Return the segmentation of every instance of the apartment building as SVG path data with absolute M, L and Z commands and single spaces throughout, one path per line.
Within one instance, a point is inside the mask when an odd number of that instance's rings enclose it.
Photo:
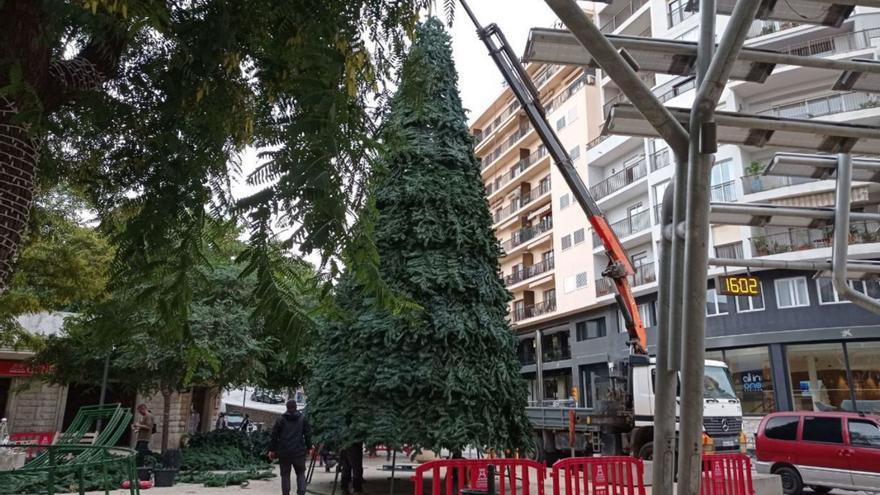
M 505 90 L 472 125 L 497 235 L 505 253 L 501 260 L 502 274 L 514 298 L 509 319 L 519 339 L 519 354 L 533 403 L 551 405 L 570 398 L 574 387 L 580 407 L 593 407 L 593 377 L 608 373 L 608 363 L 628 353 L 611 283 L 600 275 L 607 262 L 603 250 L 509 91 Z M 721 271 L 713 269 L 707 282 L 707 356 L 728 362 L 746 415 L 759 416 L 775 410 L 817 409 L 880 410 L 880 364 L 870 358 L 880 351 L 880 317 L 840 300 L 828 279 L 814 277 L 814 273 L 775 270 L 751 271 L 763 281 L 761 298 L 730 298 L 716 294 L 713 277 Z M 632 281 L 642 319 L 649 328 L 649 343 L 655 340 L 660 201 L 673 171 L 671 153 L 661 140 L 601 135 L 601 124 L 612 105 L 627 101 L 613 82 L 598 71 L 569 66 L 533 65 L 528 68 L 540 87 L 550 121 L 574 159 L 574 163 L 631 256 L 636 271 Z M 880 126 L 880 94 L 830 91 L 837 74 L 801 67 L 780 67 L 762 84 L 731 82 L 723 93 L 719 110 L 784 117 L 817 119 Z M 721 145 L 712 172 L 712 201 L 830 207 L 835 183 L 759 175 L 778 150 L 759 147 Z M 753 24 L 746 46 L 821 57 L 877 59 L 880 55 L 880 9 L 858 7 L 840 28 L 762 21 Z M 716 226 L 711 230 L 710 255 L 724 258 L 829 259 L 830 229 Z M 698 17 L 685 9 L 688 0 L 616 0 L 607 4 L 595 3 L 595 18 L 603 32 L 693 41 L 697 39 Z M 641 77 L 668 106 L 689 108 L 694 97 L 694 79 L 647 73 Z M 880 259 L 880 225 L 862 222 L 851 225 L 851 258 Z M 858 183 L 853 188 L 854 209 L 877 212 L 880 195 L 878 184 Z M 880 299 L 880 282 L 853 280 L 855 288 Z M 718 19 L 718 32 L 722 33 L 728 18 Z

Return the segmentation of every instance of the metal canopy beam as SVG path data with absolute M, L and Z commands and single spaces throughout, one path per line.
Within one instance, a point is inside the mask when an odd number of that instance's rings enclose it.
M 744 146 L 785 148 L 832 153 L 849 152 L 860 154 L 880 154 L 880 131 L 877 127 L 824 121 L 790 119 L 725 112 L 716 112 L 715 119 L 718 129 L 717 133 L 719 142 Z M 646 124 L 639 113 L 629 104 L 617 104 L 612 107 L 603 127 L 603 134 L 625 135 L 656 138 L 658 134 L 651 126 Z M 688 123 L 691 111 L 687 109 L 667 107 L 673 116 L 682 123 Z
M 786 54 L 768 50 L 743 48 L 732 67 L 730 78 L 752 82 L 764 82 L 777 66 L 789 65 L 839 71 L 841 75 L 832 89 L 849 91 L 856 90 L 880 92 L 880 62 L 865 59 L 839 60 L 820 57 Z M 696 42 L 647 38 L 619 35 L 606 35 L 607 39 L 617 48 L 626 52 L 635 62 L 639 71 L 686 76 L 694 76 L 698 47 Z M 532 28 L 525 49 L 523 60 L 529 62 L 599 67 L 587 49 L 582 46 L 569 31 L 545 28 Z
M 809 178 L 820 180 L 830 179 L 836 176 L 838 161 L 836 157 L 831 155 L 822 155 L 791 153 L 777 153 L 764 171 L 764 175 L 779 176 L 789 176 Z M 853 181 L 872 182 L 880 182 L 880 160 L 863 158 L 852 158 L 852 164 L 853 170 L 852 175 Z
M 793 207 L 747 203 L 712 203 L 710 207 L 710 223 L 759 227 L 770 226 L 799 227 L 806 228 L 816 228 L 833 224 L 835 216 L 835 208 L 817 208 Z M 852 213 L 851 218 L 856 221 L 863 221 L 880 222 L 880 214 L 862 213 Z
M 833 266 L 831 261 L 778 260 L 774 259 L 753 259 L 715 258 L 709 258 L 709 265 L 714 266 L 765 269 L 777 269 L 815 271 L 822 277 L 830 277 Z M 875 279 L 880 277 L 880 263 L 869 261 L 849 261 L 846 266 L 846 278 L 850 280 L 858 280 Z
M 856 6 L 880 7 L 880 1 L 874 0 L 763 0 L 757 15 L 757 19 L 786 21 L 810 24 L 817 24 L 838 27 L 852 14 Z M 738 0 L 717 0 L 717 14 L 730 15 Z M 685 9 L 693 11 L 699 10 L 697 1 L 691 0 Z

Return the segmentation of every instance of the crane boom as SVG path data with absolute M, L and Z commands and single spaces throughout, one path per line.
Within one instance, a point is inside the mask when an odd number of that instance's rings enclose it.
M 479 37 L 487 47 L 490 55 L 525 112 L 528 118 L 589 221 L 604 247 L 610 262 L 601 275 L 611 278 L 615 287 L 615 297 L 624 319 L 633 353 L 638 354 L 647 354 L 646 333 L 628 279 L 634 272 L 631 262 L 624 248 L 572 163 L 571 159 L 557 135 L 547 121 L 545 111 L 540 101 L 540 96 L 530 77 L 511 48 L 500 28 L 494 23 L 483 28 L 465 0 L 460 1 L 475 26 Z

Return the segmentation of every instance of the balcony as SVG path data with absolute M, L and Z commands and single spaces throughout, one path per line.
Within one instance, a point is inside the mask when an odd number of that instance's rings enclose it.
M 543 362 L 551 362 L 565 360 L 571 358 L 571 353 L 569 348 L 552 348 L 544 350 L 543 355 Z
M 517 308 L 515 305 L 513 312 L 513 321 L 518 322 L 530 318 L 546 314 L 556 310 L 556 299 L 552 298 L 538 303 L 531 306 L 521 307 Z
M 736 202 L 739 198 L 737 188 L 738 181 L 734 180 L 712 186 L 710 190 L 710 197 L 712 202 Z
M 585 73 L 584 73 L 574 81 L 560 94 L 548 102 L 545 106 L 545 112 L 549 113 L 560 106 L 578 91 L 587 84 L 588 79 L 595 76 Z
M 603 33 L 612 33 L 625 23 L 639 8 L 648 2 L 648 0 L 632 0 L 626 4 L 608 20 L 603 22 L 600 29 Z M 600 18 L 604 12 L 604 11 L 600 14 Z
M 531 125 L 527 125 L 520 128 L 509 136 L 506 140 L 499 145 L 489 154 L 481 158 L 481 170 L 485 169 L 492 164 L 521 139 L 527 135 L 531 130 Z
M 620 240 L 647 230 L 651 227 L 651 210 L 643 210 L 617 222 L 610 224 L 610 226 L 617 235 Z M 601 241 L 594 231 L 593 233 L 593 244 L 595 248 L 601 246 Z
M 634 274 L 629 277 L 630 286 L 634 288 L 651 283 L 656 282 L 657 279 L 653 261 L 634 267 Z M 605 277 L 595 280 L 596 288 L 596 296 L 601 297 L 615 293 L 614 283 L 611 278 Z
M 875 40 L 880 37 L 880 27 L 866 30 L 817 38 L 773 49 L 783 53 L 804 56 L 815 56 L 839 54 L 846 53 L 857 50 L 873 48 Z M 798 26 L 794 23 L 778 23 L 782 25 L 779 30 Z
M 816 180 L 802 177 L 782 176 L 746 175 L 741 178 L 743 190 L 743 193 L 747 195 L 806 183 L 813 182 Z
M 536 225 L 523 228 L 517 231 L 506 241 L 502 243 L 502 249 L 506 254 L 516 247 L 542 234 L 551 230 L 553 225 L 552 217 L 548 217 Z
M 647 176 L 647 168 L 644 155 L 640 155 L 639 160 L 617 173 L 590 187 L 590 191 L 595 200 L 598 201 Z
M 802 24 L 786 21 L 778 21 L 756 20 L 753 23 L 747 35 L 747 39 L 768 35 L 777 32 L 799 26 Z
M 524 267 L 518 270 L 514 270 L 511 274 L 505 277 L 505 285 L 512 285 L 529 279 L 548 272 L 555 268 L 555 260 L 552 254 L 549 257 L 538 263 L 528 267 Z
M 653 153 L 650 156 L 651 171 L 655 172 L 664 168 L 671 164 L 671 152 L 668 148 L 666 149 L 660 150 Z
M 815 229 L 803 228 L 791 228 L 784 232 L 754 237 L 750 239 L 752 250 L 754 256 L 765 256 L 814 249 L 832 247 L 833 227 Z M 880 223 L 874 222 L 853 222 L 850 226 L 849 245 L 880 242 Z
M 806 99 L 795 102 L 763 109 L 756 112 L 757 115 L 797 119 L 810 119 L 835 114 L 848 112 L 871 108 L 880 107 L 880 96 L 859 92 L 841 93 Z
M 486 186 L 486 195 L 490 196 L 508 184 L 528 168 L 542 158 L 547 155 L 546 149 L 542 144 L 537 150 L 526 157 L 521 159 L 509 170 L 501 176 L 497 178 Z
M 486 128 L 479 130 L 475 130 L 474 133 L 475 145 L 480 144 L 484 139 L 490 135 L 506 121 L 508 117 L 516 113 L 520 108 L 518 101 L 514 101 L 509 104 L 507 108 L 489 124 Z
M 549 192 L 551 188 L 551 184 L 549 176 L 540 181 L 538 188 L 520 196 L 512 199 L 509 205 L 500 211 L 493 214 L 493 223 L 496 224 L 511 217 L 518 211 L 529 204 L 533 201 Z

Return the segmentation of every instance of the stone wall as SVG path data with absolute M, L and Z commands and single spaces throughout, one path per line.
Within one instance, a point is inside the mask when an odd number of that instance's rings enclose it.
M 46 384 L 38 380 L 29 378 L 17 378 L 12 381 L 10 402 L 7 407 L 9 428 L 11 433 L 24 432 L 54 432 L 60 430 L 62 424 L 67 394 L 67 387 Z
M 170 422 L 169 427 L 169 448 L 179 448 L 182 436 L 188 432 L 193 393 L 187 392 L 171 394 Z M 152 436 L 150 443 L 150 450 L 160 451 L 163 427 L 163 397 L 161 393 L 148 396 L 138 394 L 137 404 L 145 403 L 151 412 L 157 425 L 157 433 Z M 209 431 L 213 426 L 219 414 L 220 404 L 220 394 L 218 389 L 212 388 L 206 392 L 204 409 L 207 413 L 201 415 L 201 431 Z M 196 404 L 196 409 L 201 408 Z

